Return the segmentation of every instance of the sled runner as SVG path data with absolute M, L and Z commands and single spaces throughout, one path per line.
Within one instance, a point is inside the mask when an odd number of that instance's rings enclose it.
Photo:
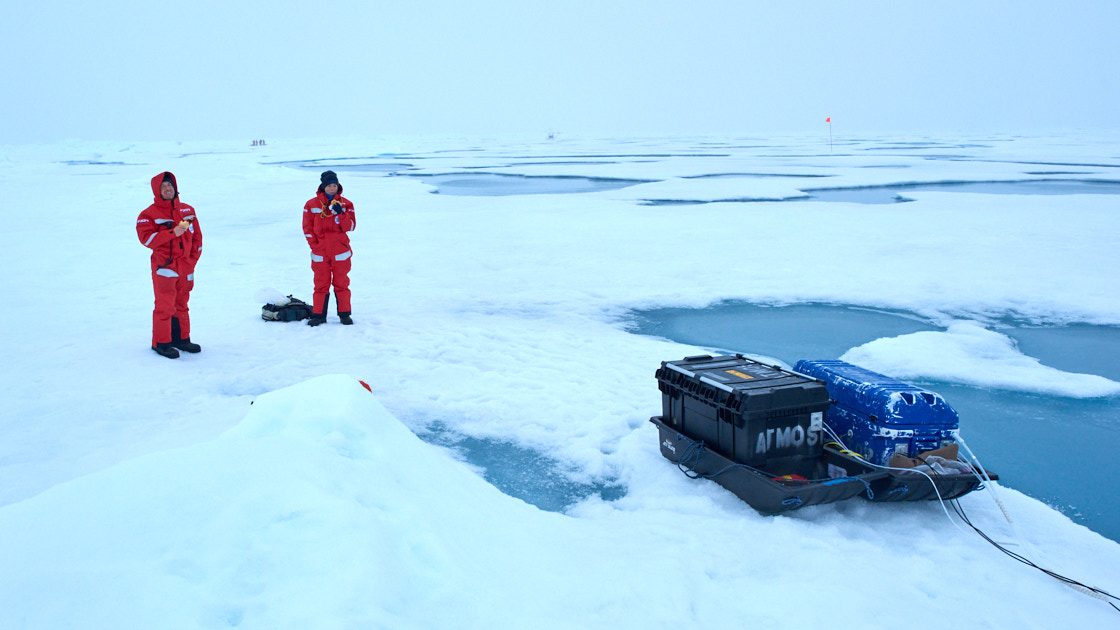
M 805 475 L 794 473 L 780 475 L 733 461 L 712 449 L 703 440 L 695 440 L 668 426 L 662 417 L 654 417 L 649 420 L 658 427 L 661 453 L 691 478 L 704 478 L 713 480 L 763 514 L 775 514 L 813 505 L 843 500 L 871 492 L 872 483 L 882 481 L 886 475 L 855 459 L 845 455 L 830 447 L 823 448 L 817 456 L 803 459 L 799 468 Z

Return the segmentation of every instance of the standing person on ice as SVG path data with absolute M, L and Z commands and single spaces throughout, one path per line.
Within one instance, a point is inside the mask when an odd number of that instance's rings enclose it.
M 321 173 L 321 182 L 315 197 L 307 201 L 304 207 L 303 222 L 304 233 L 310 247 L 314 282 L 312 313 L 307 325 L 317 326 L 325 322 L 329 296 L 329 289 L 333 284 L 337 305 L 337 311 L 342 325 L 352 325 L 350 295 L 348 275 L 353 261 L 348 234 L 357 226 L 353 203 L 342 196 L 342 188 L 335 173 L 331 170 Z
M 199 345 L 190 341 L 189 296 L 194 284 L 194 271 L 202 249 L 202 235 L 193 207 L 179 201 L 176 177 L 171 172 L 163 172 L 150 179 L 155 202 L 139 214 L 136 226 L 138 236 L 141 243 L 152 250 L 151 269 L 155 300 L 153 315 L 152 349 L 163 357 L 178 359 L 180 350 L 196 354 L 202 350 Z

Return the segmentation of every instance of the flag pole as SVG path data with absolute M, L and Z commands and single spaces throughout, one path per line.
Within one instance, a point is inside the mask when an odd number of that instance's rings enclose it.
M 830 141 L 830 152 L 834 151 L 833 150 L 832 134 L 831 125 L 831 118 L 830 116 L 826 118 L 826 123 L 827 121 L 829 125 Z

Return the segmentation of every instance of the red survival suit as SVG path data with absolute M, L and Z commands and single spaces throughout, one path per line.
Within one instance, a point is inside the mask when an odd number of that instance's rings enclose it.
M 316 196 L 305 203 L 302 222 L 304 233 L 311 250 L 314 289 L 312 309 L 314 317 L 325 317 L 330 288 L 333 284 L 339 314 L 349 315 L 351 311 L 351 294 L 348 275 L 352 265 L 349 233 L 357 227 L 353 203 L 342 196 L 342 187 L 339 183 L 337 193 L 331 200 L 323 191 L 323 185 L 320 185 Z M 336 202 L 341 205 L 342 213 L 333 213 L 330 206 Z
M 171 172 L 162 172 L 151 179 L 151 185 L 155 199 L 153 204 L 140 213 L 136 226 L 139 241 L 152 250 L 151 266 L 155 300 L 153 315 L 153 328 L 152 345 L 173 343 L 190 337 L 190 324 L 188 306 L 189 295 L 194 285 L 194 271 L 202 249 L 202 235 L 193 207 L 179 201 L 177 181 Z M 162 199 L 160 185 L 168 175 L 177 192 L 172 200 Z M 172 229 L 182 221 L 190 221 L 190 226 L 177 238 Z

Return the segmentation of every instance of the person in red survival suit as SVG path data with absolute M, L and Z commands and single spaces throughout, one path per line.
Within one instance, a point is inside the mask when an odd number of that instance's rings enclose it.
M 177 182 L 173 173 L 163 172 L 150 179 L 155 202 L 139 214 L 136 226 L 139 241 L 152 250 L 151 267 L 155 301 L 153 316 L 152 349 L 162 356 L 174 359 L 179 357 L 179 350 L 197 354 L 202 348 L 190 340 L 190 323 L 188 307 L 189 296 L 194 284 L 194 271 L 202 249 L 202 234 L 193 207 L 179 201 Z
M 351 326 L 351 293 L 349 289 L 349 274 L 352 262 L 352 255 L 348 233 L 356 228 L 356 220 L 353 203 L 342 196 L 342 188 L 335 173 L 331 170 L 321 173 L 321 181 L 315 197 L 307 201 L 304 207 L 303 222 L 304 234 L 311 249 L 311 254 L 314 285 L 312 313 L 307 325 L 316 326 L 325 323 L 329 296 L 329 288 L 333 285 L 337 306 L 338 315 L 342 324 Z

